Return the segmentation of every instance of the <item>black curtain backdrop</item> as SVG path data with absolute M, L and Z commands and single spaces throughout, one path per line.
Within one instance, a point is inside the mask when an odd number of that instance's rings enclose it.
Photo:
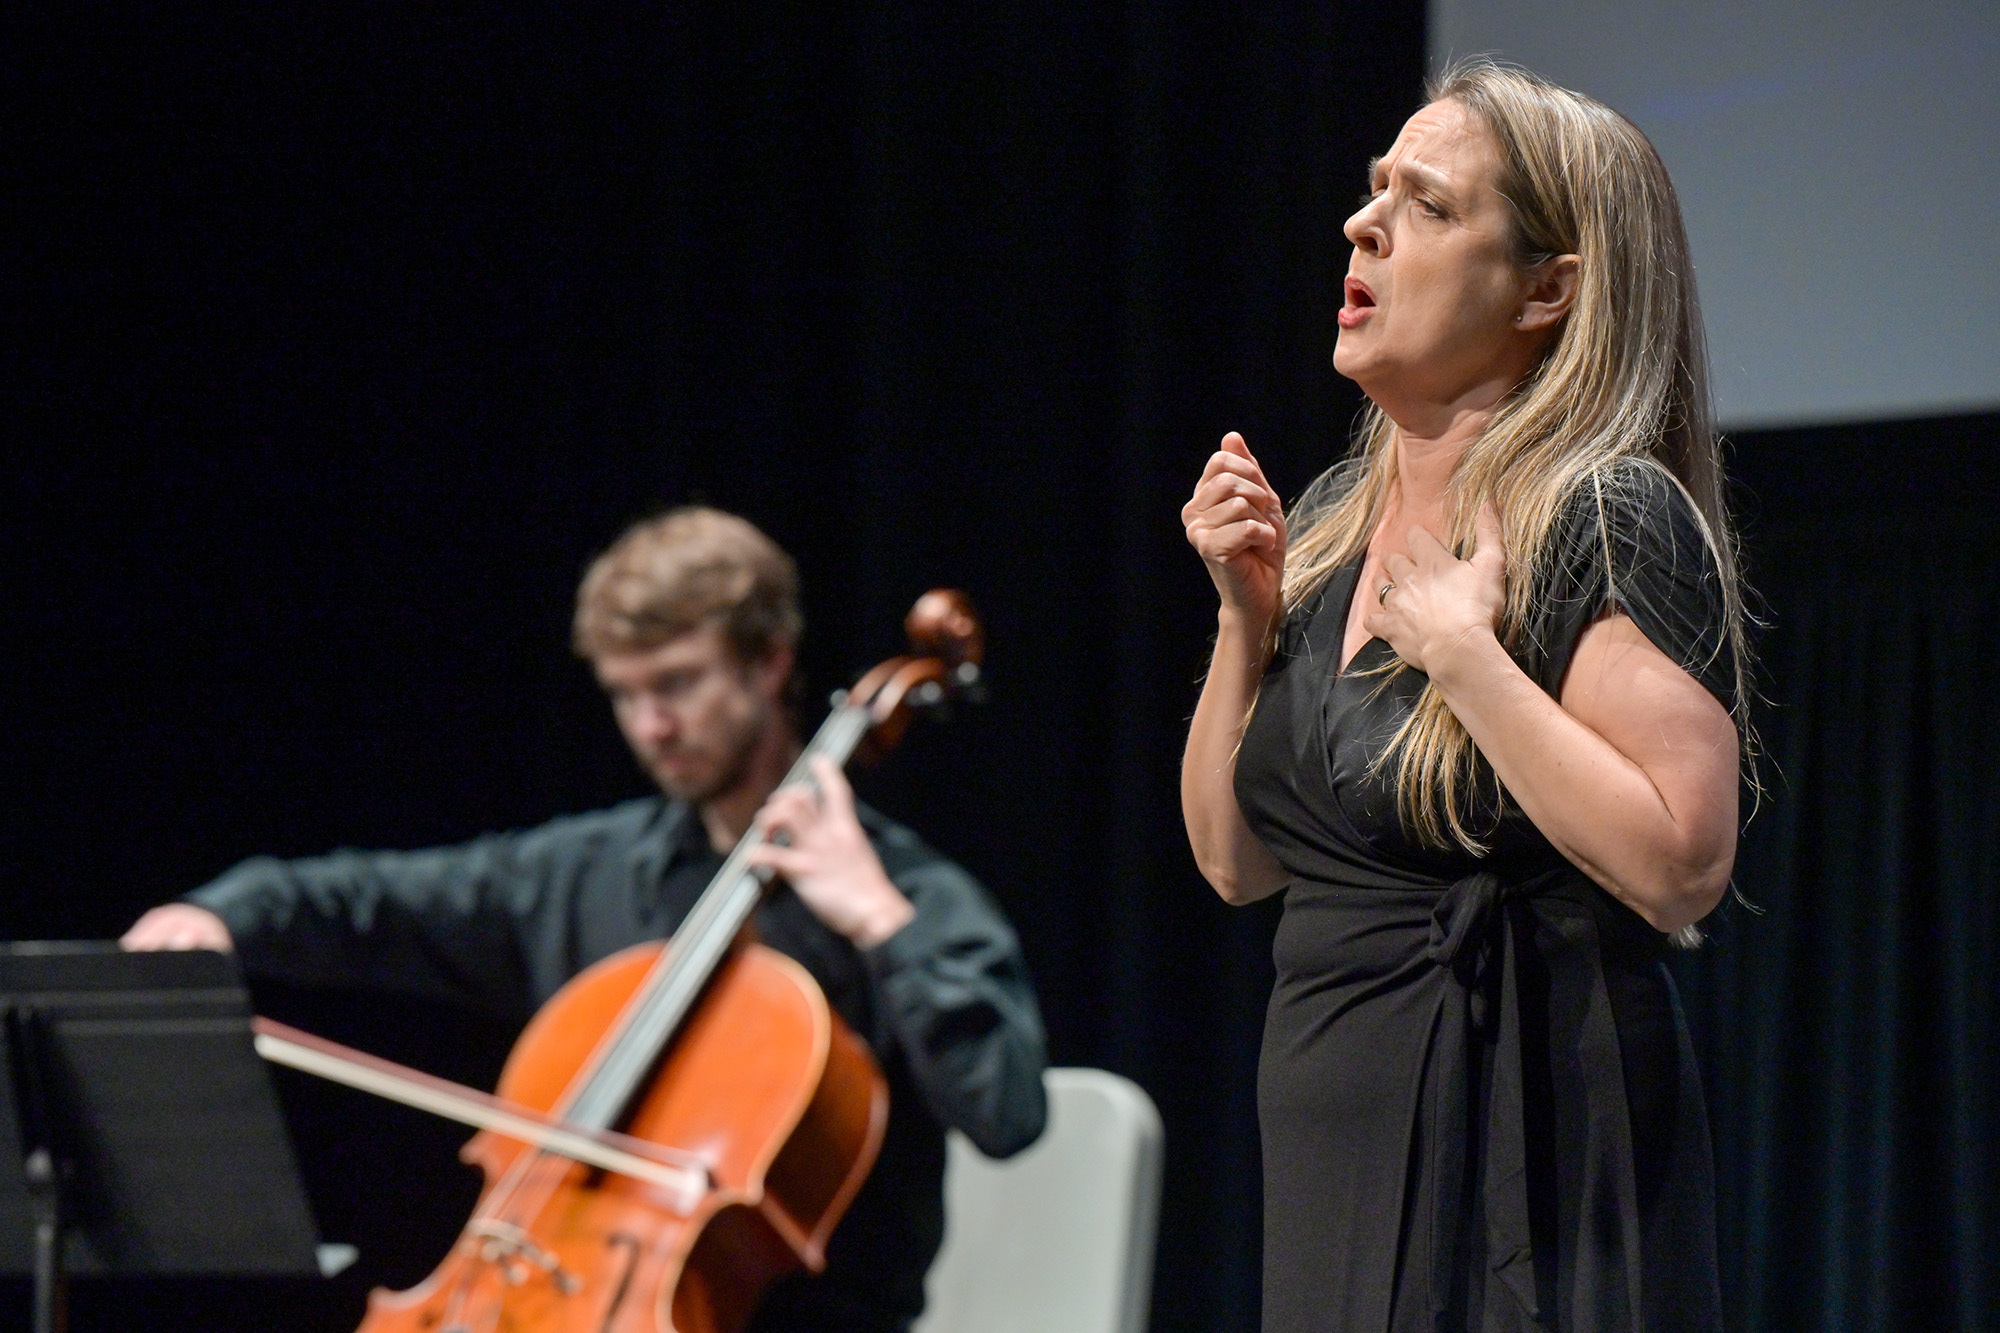
M 1718 1152 L 1721 1244 L 1733 1329 L 1988 1329 L 2000 1324 L 2000 1093 L 2000 982 L 2000 562 L 1991 535 L 2000 504 L 2000 415 L 1746 435 L 1735 448 L 1754 577 L 1765 597 L 1763 733 L 1767 795 L 1742 844 L 1737 879 L 1745 900 L 1718 913 L 1710 946 L 1676 960 L 1702 1055 Z
M 591 554 L 651 506 L 700 498 L 748 514 L 797 555 L 806 574 L 808 673 L 823 691 L 899 648 L 901 615 L 927 585 L 966 586 L 990 625 L 992 703 L 913 739 L 863 790 L 977 872 L 1020 924 L 1060 1062 L 1107 1066 L 1138 1079 L 1161 1104 L 1170 1144 L 1156 1301 L 1159 1328 L 1252 1329 L 1258 1309 L 1258 1156 L 1251 1084 L 1273 913 L 1228 911 L 1196 877 L 1179 825 L 1174 764 L 1214 615 L 1205 577 L 1181 541 L 1177 511 L 1221 432 L 1242 427 L 1291 491 L 1334 455 L 1357 399 L 1328 370 L 1349 201 L 1419 94 L 1422 7 L 1071 3 L 919 10 L 865 1 L 829 4 L 9 6 L 4 37 L 15 264 L 10 288 L 9 619 L 17 630 L 0 931 L 12 936 L 102 936 L 249 853 L 431 844 L 592 807 L 643 789 L 564 633 L 573 583 Z M 449 1164 L 458 1131 L 287 1078 L 326 1234 L 365 1252 L 326 1310 L 283 1283 L 240 1296 L 210 1284 L 80 1290 L 79 1327 L 352 1326 L 367 1281 L 409 1284 L 427 1271 L 465 1214 L 471 1184 Z M 490 1078 L 499 1042 L 469 1020 L 341 997 L 259 995 L 262 1008 L 447 1073 Z
M 625 522 L 663 504 L 700 498 L 747 514 L 799 556 L 807 580 L 807 673 L 822 692 L 897 649 L 900 615 L 927 585 L 968 587 L 990 626 L 992 702 L 915 736 L 862 790 L 981 875 L 1021 927 L 1060 1062 L 1115 1068 L 1153 1092 L 1169 1133 L 1154 1328 L 1256 1328 L 1259 1170 L 1252 1087 L 1274 909 L 1228 910 L 1198 880 L 1177 818 L 1176 759 L 1213 622 L 1210 590 L 1179 535 L 1178 509 L 1219 433 L 1241 427 L 1288 494 L 1337 454 L 1358 400 L 1328 367 L 1350 201 L 1419 94 L 1421 5 L 1225 9 L 1168 0 L 909 13 L 885 4 L 601 6 L 10 6 L 0 18 L 9 217 L 6 599 L 15 642 L 0 854 L 0 936 L 102 936 L 249 853 L 433 844 L 599 805 L 644 789 L 564 634 L 575 577 Z M 1906 473 L 1869 435 L 1746 438 L 1738 452 L 1770 614 L 1767 739 L 1783 772 L 1744 852 L 1744 890 L 1765 914 L 1730 913 L 1710 950 L 1679 962 L 1707 1056 L 1724 1168 L 1725 1256 L 1736 1327 L 1983 1326 L 1993 1315 L 1991 1097 L 1993 906 L 1986 862 L 1994 805 L 1975 746 L 1995 729 L 1980 675 L 1994 642 L 1969 552 L 1906 517 L 1898 564 L 1851 536 L 1852 582 L 1819 549 Z M 364 1261 L 333 1284 L 93 1284 L 78 1290 L 77 1329 L 351 1328 L 368 1284 L 421 1278 L 463 1219 L 475 1182 L 449 1162 L 460 1132 L 304 1079 L 281 1079 L 327 1238 L 359 1243 Z M 491 1079 L 509 1034 L 376 998 L 264 992 L 262 1009 L 458 1078 Z M 1948 489 L 1911 488 L 1906 508 L 2000 497 L 1961 481 L 1991 423 L 1901 427 Z M 1841 450 L 1870 482 L 1829 500 Z M 0 1324 L 26 1310 L 14 1282 Z

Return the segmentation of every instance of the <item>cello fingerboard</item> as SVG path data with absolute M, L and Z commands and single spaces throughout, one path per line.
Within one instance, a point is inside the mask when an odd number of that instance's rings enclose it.
M 761 830 L 753 826 L 735 846 L 672 938 L 671 944 L 626 1010 L 624 1019 L 603 1041 L 559 1110 L 564 1120 L 587 1130 L 613 1129 L 643 1085 L 758 904 L 769 875 L 748 867 L 750 851 L 763 841 Z M 833 709 L 787 774 L 783 785 L 813 785 L 810 762 L 821 755 L 842 766 L 875 722 L 868 708 L 842 702 Z

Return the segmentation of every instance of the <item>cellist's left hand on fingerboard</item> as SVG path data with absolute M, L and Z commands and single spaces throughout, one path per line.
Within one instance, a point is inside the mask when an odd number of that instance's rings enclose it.
M 890 880 L 857 818 L 852 790 L 838 766 L 823 756 L 810 763 L 815 785 L 795 784 L 775 791 L 756 818 L 766 840 L 750 852 L 750 864 L 775 870 L 821 921 L 863 949 L 874 947 L 902 928 L 914 915 L 914 908 Z

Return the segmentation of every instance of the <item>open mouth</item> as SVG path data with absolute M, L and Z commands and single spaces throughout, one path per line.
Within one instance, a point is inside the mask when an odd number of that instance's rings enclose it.
M 1344 282 L 1344 304 L 1337 317 L 1341 328 L 1353 328 L 1363 321 L 1376 306 L 1375 296 L 1366 284 L 1357 278 L 1350 276 Z

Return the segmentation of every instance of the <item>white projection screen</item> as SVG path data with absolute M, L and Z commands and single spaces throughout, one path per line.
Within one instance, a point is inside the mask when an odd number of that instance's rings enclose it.
M 1950 3 L 1662 0 L 1430 0 L 1429 54 L 1433 70 L 1455 55 L 1496 55 L 1603 100 L 1632 119 L 1657 145 L 1680 192 L 1697 266 L 1722 424 L 1737 429 L 1901 418 L 1989 410 L 2000 405 L 2000 0 Z

